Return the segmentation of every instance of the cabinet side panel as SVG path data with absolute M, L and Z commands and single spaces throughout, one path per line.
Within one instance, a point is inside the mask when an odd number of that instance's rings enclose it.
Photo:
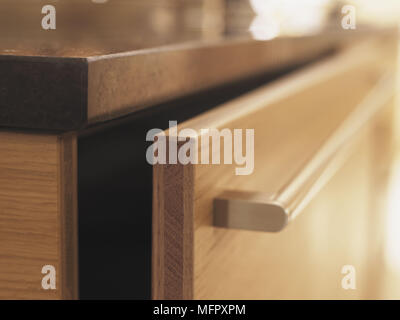
M 70 203 L 70 198 L 63 199 L 67 180 L 74 178 L 61 170 L 65 162 L 66 153 L 61 161 L 63 139 L 54 135 L 46 135 L 4 132 L 0 132 L 0 258 L 0 299 L 60 299 L 69 296 L 64 291 L 65 282 L 64 277 L 65 271 L 63 267 L 65 240 L 70 235 L 64 234 L 60 231 L 64 225 L 62 214 L 67 212 L 62 208 L 70 206 L 68 214 L 75 210 L 75 206 Z M 49 272 L 42 274 L 42 268 L 47 265 L 54 266 L 56 274 L 56 288 L 45 290 L 42 286 L 42 280 Z M 70 152 L 68 157 L 73 156 Z

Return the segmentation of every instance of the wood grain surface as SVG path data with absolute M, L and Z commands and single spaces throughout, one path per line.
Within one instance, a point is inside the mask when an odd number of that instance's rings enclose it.
M 193 297 L 193 275 L 192 271 L 193 255 L 192 245 L 193 233 L 193 216 L 190 214 L 193 209 L 193 187 L 192 183 L 194 178 L 193 167 L 180 165 L 171 165 L 164 169 L 162 168 L 154 173 L 153 232 L 157 236 L 153 238 L 153 244 L 152 257 L 153 261 L 152 290 L 154 297 L 162 297 L 166 299 L 179 299 L 183 296 L 189 299 Z M 166 270 L 165 266 L 170 266 Z M 164 272 L 160 273 L 161 268 Z
M 0 299 L 71 299 L 77 297 L 76 244 L 76 213 L 77 209 L 76 198 L 76 136 L 67 136 L 47 135 L 13 132 L 5 132 L 3 129 L 0 133 L 0 288 Z M 56 270 L 56 290 L 43 290 L 42 285 L 42 268 L 46 265 L 53 265 Z
M 293 224 L 281 233 L 267 233 L 219 228 L 213 226 L 213 199 L 226 190 L 256 191 L 271 194 L 282 188 L 282 184 L 304 165 L 321 144 L 362 101 L 388 70 L 393 72 L 396 54 L 396 41 L 383 38 L 359 43 L 333 57 L 197 117 L 178 126 L 178 130 L 191 127 L 199 133 L 194 139 L 201 137 L 200 129 L 205 128 L 255 128 L 255 172 L 249 176 L 235 176 L 235 165 L 193 165 L 193 174 L 186 175 L 182 183 L 172 180 L 170 172 L 174 171 L 176 176 L 182 176 L 184 166 L 156 165 L 154 169 L 155 185 L 154 201 L 159 204 L 154 210 L 154 217 L 161 226 L 154 229 L 153 238 L 159 255 L 165 259 L 153 264 L 153 280 L 163 279 L 167 273 L 176 273 L 174 286 L 168 286 L 165 281 L 158 283 L 158 288 L 152 292 L 155 299 L 174 298 L 191 299 L 282 299 L 303 298 L 338 299 L 375 297 L 375 292 L 370 290 L 378 271 L 373 261 L 377 254 L 376 245 L 380 240 L 375 225 L 377 217 L 371 210 L 371 178 L 374 174 L 374 165 L 371 159 L 373 140 L 367 130 L 358 144 L 354 146 L 352 157 Z M 182 217 L 193 220 L 192 230 L 185 230 L 192 243 L 179 248 L 179 253 L 163 246 L 167 238 L 182 238 L 181 229 L 177 227 Z M 345 265 L 354 265 L 358 271 L 358 290 L 342 290 L 341 285 L 341 268 Z M 173 209 L 166 211 L 172 195 L 179 196 L 178 190 L 192 193 L 193 203 L 186 206 L 183 196 Z M 187 263 L 182 257 L 187 249 L 192 250 L 193 260 Z M 171 253 L 175 258 L 168 261 L 164 258 Z M 188 277 L 182 277 L 181 270 L 192 275 Z M 192 287 L 191 292 L 183 291 L 184 287 Z

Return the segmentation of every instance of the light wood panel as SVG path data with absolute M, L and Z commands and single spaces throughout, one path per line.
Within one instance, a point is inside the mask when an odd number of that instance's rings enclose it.
M 384 104 L 392 98 L 394 93 L 394 77 L 384 75 L 374 89 L 370 91 L 364 99 L 346 118 L 317 150 L 294 176 L 272 195 L 258 192 L 226 192 L 214 200 L 214 225 L 222 227 L 259 231 L 274 232 L 281 231 L 287 224 L 295 219 L 318 193 L 342 165 L 352 151 L 353 144 L 357 142 L 360 135 L 369 124 L 377 118 Z
M 77 168 L 76 159 L 76 138 L 73 134 L 63 136 L 34 134 L 15 132 L 7 132 L 3 130 L 0 134 L 0 299 L 66 299 L 77 298 L 76 229 L 76 213 L 77 209 L 76 194 L 76 172 Z M 46 265 L 53 265 L 56 270 L 56 290 L 43 290 L 42 285 L 42 268 Z
M 235 176 L 235 165 L 192 165 L 193 169 L 189 169 L 184 166 L 156 165 L 154 169 L 155 185 L 154 200 L 156 204 L 153 217 L 158 225 L 154 230 L 154 245 L 160 258 L 153 266 L 153 279 L 158 282 L 152 297 L 159 299 L 172 297 L 189 299 L 240 298 L 248 299 L 313 298 L 361 298 L 369 295 L 371 273 L 367 269 L 367 261 L 370 261 L 368 246 L 376 239 L 369 228 L 369 189 L 371 169 L 370 140 L 367 133 L 355 149 L 354 156 L 302 215 L 284 232 L 274 234 L 217 228 L 213 226 L 213 199 L 226 190 L 257 191 L 272 195 L 303 166 L 322 143 L 363 100 L 379 81 L 384 73 L 394 71 L 395 51 L 395 41 L 386 39 L 380 39 L 357 44 L 329 59 L 182 124 L 177 129 L 192 128 L 199 134 L 190 138 L 194 140 L 201 138 L 200 129 L 204 128 L 248 128 L 255 129 L 255 172 L 249 176 Z M 359 273 L 359 289 L 355 291 L 346 291 L 341 288 L 341 267 L 347 264 L 355 265 Z M 177 238 L 186 245 L 174 248 L 179 254 L 164 244 Z M 165 279 L 166 274 L 175 279 L 174 286 L 169 286 Z M 193 203 L 182 195 L 178 190 L 182 190 L 192 198 Z M 173 208 L 168 204 L 172 201 L 179 201 Z M 178 183 L 173 176 L 181 176 Z M 183 257 L 192 259 L 189 263 Z M 166 256 L 174 256 L 167 261 Z

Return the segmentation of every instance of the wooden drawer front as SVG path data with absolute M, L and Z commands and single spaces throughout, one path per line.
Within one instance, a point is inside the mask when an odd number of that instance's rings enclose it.
M 370 188 L 372 169 L 370 159 L 374 139 L 370 139 L 373 126 L 365 124 L 351 136 L 354 141 L 346 150 L 346 160 L 324 189 L 315 197 L 300 216 L 290 223 L 283 231 L 276 233 L 231 229 L 214 226 L 214 200 L 225 191 L 233 190 L 261 192 L 271 196 L 286 187 L 287 182 L 303 168 L 340 126 L 358 110 L 373 106 L 390 108 L 393 91 L 395 51 L 393 43 L 386 38 L 355 44 L 325 60 L 177 126 L 179 131 L 186 128 L 194 129 L 199 135 L 190 138 L 198 143 L 203 128 L 254 129 L 254 172 L 249 175 L 235 175 L 236 165 L 176 164 L 154 165 L 153 251 L 153 297 L 157 299 L 183 298 L 188 299 L 240 298 L 249 299 L 313 298 L 359 298 L 368 296 L 372 269 L 371 256 L 378 232 L 372 228 L 369 208 Z M 358 290 L 342 290 L 341 283 L 343 265 L 354 265 L 358 273 Z M 365 123 L 373 124 L 379 111 Z M 175 137 L 171 129 L 167 134 L 168 140 Z

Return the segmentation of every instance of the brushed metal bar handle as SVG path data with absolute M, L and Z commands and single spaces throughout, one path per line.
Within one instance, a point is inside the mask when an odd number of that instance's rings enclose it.
M 269 195 L 261 192 L 235 191 L 226 191 L 214 199 L 214 225 L 220 227 L 270 232 L 276 232 L 280 231 L 299 214 L 338 170 L 351 153 L 352 147 L 363 128 L 370 123 L 381 108 L 394 96 L 394 75 L 389 71 L 382 77 L 374 88 L 330 136 L 302 168 L 274 194 Z

